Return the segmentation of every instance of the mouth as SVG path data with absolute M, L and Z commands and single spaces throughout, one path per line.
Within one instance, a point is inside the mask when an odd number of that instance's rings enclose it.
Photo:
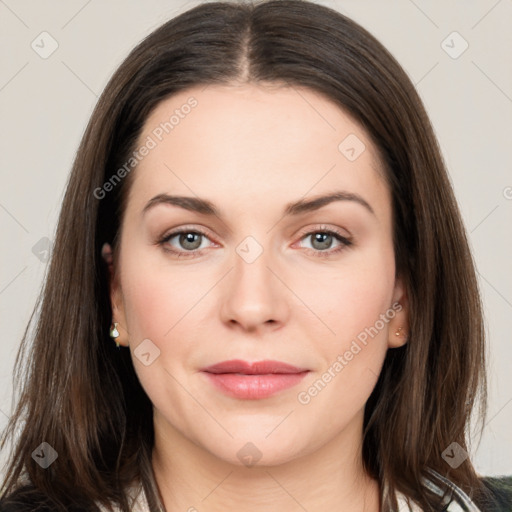
M 283 362 L 266 360 L 252 363 L 240 360 L 231 360 L 215 364 L 201 370 L 208 380 L 220 391 L 229 396 L 240 399 L 251 400 L 263 399 L 296 385 L 310 372 L 305 368 L 300 368 Z

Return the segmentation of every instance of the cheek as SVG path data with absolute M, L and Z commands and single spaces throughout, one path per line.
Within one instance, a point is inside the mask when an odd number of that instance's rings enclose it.
M 303 407 L 306 420 L 313 417 L 322 418 L 322 424 L 329 425 L 333 432 L 341 428 L 362 409 L 375 386 L 388 348 L 387 341 L 388 337 L 389 321 L 394 317 L 395 311 L 391 306 L 394 278 L 394 268 L 376 260 L 372 265 L 362 265 L 351 267 L 349 272 L 338 278 L 325 283 L 326 293 L 316 295 L 316 305 L 318 316 L 335 334 L 330 333 L 324 328 L 322 336 L 316 336 L 314 350 L 320 357 L 321 363 L 299 389 L 297 400 Z M 303 325 L 303 330 L 307 332 L 307 325 Z
M 394 267 L 394 258 L 391 250 L 384 250 L 380 249 L 361 251 L 348 258 L 337 268 L 330 268 L 326 271 L 310 273 L 309 277 L 295 276 L 295 287 L 299 292 L 304 300 L 324 323 L 331 328 L 331 338 L 335 337 L 342 344 L 354 337 L 366 328 L 373 326 L 378 320 L 381 314 L 385 314 L 391 306 L 393 296 L 395 276 Z M 324 339 L 329 339 L 328 332 L 324 330 Z
M 338 426 L 363 406 L 375 385 L 388 348 L 389 321 L 396 315 L 392 305 L 395 278 L 393 250 L 383 250 L 384 245 L 365 251 L 360 251 L 334 274 L 317 275 L 309 280 L 309 289 L 314 291 L 306 300 L 324 324 L 316 332 L 314 349 L 320 356 L 322 363 L 315 373 L 301 388 L 303 394 L 298 396 L 299 403 L 306 404 L 310 402 L 319 415 L 325 410 L 331 411 L 334 403 L 338 408 L 332 419 Z M 310 324 L 302 326 L 306 333 Z M 326 324 L 332 332 L 327 331 Z
M 204 294 L 203 287 L 197 285 L 202 281 L 198 274 L 179 271 L 171 273 L 160 267 L 148 264 L 144 265 L 142 259 L 138 265 L 131 265 L 127 264 L 123 282 L 123 291 L 127 325 L 130 332 L 139 337 L 152 339 L 158 345 L 171 335 L 174 328 L 181 322 L 186 322 L 186 315 Z
M 142 386 L 157 409 L 167 410 L 169 403 L 180 404 L 183 397 L 175 380 L 183 383 L 190 369 L 188 363 L 195 346 L 192 340 L 191 320 L 194 312 L 193 307 L 201 298 L 201 287 L 194 285 L 192 274 L 180 272 L 170 272 L 151 262 L 151 257 L 144 260 L 140 258 L 125 259 L 123 287 L 125 318 L 128 328 L 130 348 L 135 370 Z M 142 341 L 148 339 L 157 347 L 149 349 L 152 359 L 154 350 L 159 355 L 146 366 L 143 360 L 139 359 L 137 347 Z M 179 415 L 173 416 L 173 422 L 178 424 L 180 420 Z

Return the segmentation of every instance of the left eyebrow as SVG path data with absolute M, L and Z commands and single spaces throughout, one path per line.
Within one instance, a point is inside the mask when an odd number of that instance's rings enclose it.
M 317 210 L 335 201 L 352 201 L 361 205 L 374 215 L 376 214 L 373 209 L 367 201 L 357 194 L 345 191 L 338 191 L 327 195 L 319 196 L 308 201 L 304 200 L 300 200 L 296 202 L 287 205 L 285 209 L 285 215 L 297 215 L 303 213 Z
M 285 207 L 284 214 L 286 216 L 292 215 L 293 216 L 308 212 L 315 211 L 335 201 L 350 201 L 355 202 L 361 205 L 374 215 L 376 214 L 373 209 L 367 201 L 357 194 L 345 191 L 338 191 L 327 195 L 319 196 L 307 201 L 303 199 L 290 203 Z M 219 211 L 212 202 L 202 198 L 186 196 L 177 196 L 165 194 L 158 194 L 149 201 L 143 209 L 142 214 L 144 214 L 150 209 L 161 204 L 167 204 L 177 206 L 190 211 L 209 216 L 215 216 L 222 218 Z

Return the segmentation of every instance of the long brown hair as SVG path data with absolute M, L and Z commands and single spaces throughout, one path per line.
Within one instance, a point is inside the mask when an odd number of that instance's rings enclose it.
M 16 360 L 15 384 L 21 391 L 2 443 L 16 436 L 3 487 L 4 496 L 27 484 L 18 494 L 47 500 L 60 510 L 69 510 L 75 503 L 94 510 L 94 503 L 117 503 L 123 512 L 129 511 L 125 488 L 141 480 L 152 511 L 160 505 L 151 464 L 153 440 L 152 404 L 137 380 L 128 350 L 117 350 L 108 333 L 111 320 L 107 269 L 101 257 L 101 247 L 107 241 L 115 247 L 130 179 L 123 179 L 105 195 L 97 193 L 132 155 L 145 120 L 161 100 L 197 84 L 276 83 L 309 87 L 330 99 L 359 121 L 379 150 L 392 194 L 396 270 L 405 283 L 410 306 L 409 342 L 401 348 L 388 350 L 382 372 L 365 408 L 363 451 L 364 466 L 371 476 L 386 484 L 390 495 L 380 497 L 384 507 L 396 509 L 395 491 L 400 491 L 428 510 L 439 510 L 439 499 L 423 484 L 429 467 L 452 481 L 473 497 L 480 493 L 481 483 L 469 458 L 454 469 L 441 456 L 453 442 L 469 452 L 467 430 L 474 409 L 483 426 L 486 408 L 484 325 L 475 269 L 461 217 L 433 130 L 421 101 L 407 75 L 390 53 L 367 31 L 335 10 L 302 0 L 275 0 L 255 3 L 218 2 L 202 4 L 165 23 L 146 38 L 127 57 L 107 85 L 93 113 L 77 153 L 64 198 L 47 279 Z M 44 440 L 58 452 L 57 460 L 43 471 L 30 455 Z

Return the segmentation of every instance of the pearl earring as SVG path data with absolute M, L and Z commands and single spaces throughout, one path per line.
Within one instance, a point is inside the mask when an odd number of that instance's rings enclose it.
M 114 322 L 110 329 L 110 337 L 114 339 L 116 343 L 116 347 L 119 348 L 119 342 L 117 339 L 120 335 L 120 334 L 117 328 L 118 324 L 119 323 Z

